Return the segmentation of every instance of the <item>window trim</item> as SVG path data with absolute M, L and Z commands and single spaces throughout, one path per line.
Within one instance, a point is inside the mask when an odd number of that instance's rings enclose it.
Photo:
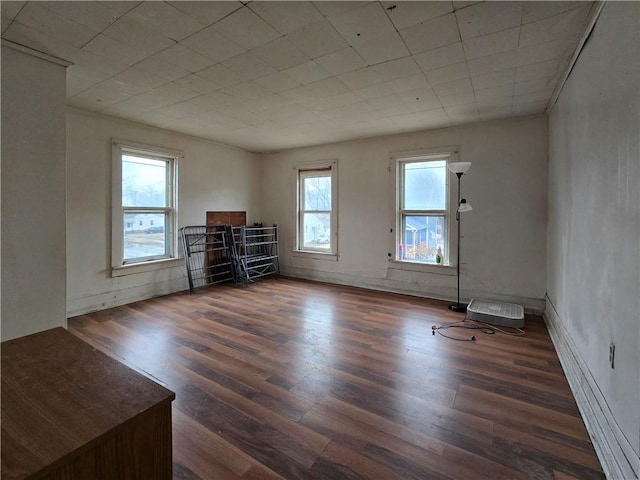
M 153 270 L 171 265 L 179 258 L 178 251 L 178 165 L 184 154 L 180 151 L 118 139 L 112 139 L 112 225 L 111 272 L 113 277 Z M 168 245 L 168 254 L 164 257 L 143 258 L 138 261 L 124 261 L 124 215 L 127 210 L 143 211 L 146 207 L 122 207 L 122 157 L 124 153 L 130 153 L 169 162 L 169 177 L 167 181 L 167 193 L 169 206 L 149 209 L 154 211 L 163 210 L 168 214 L 168 225 L 165 225 L 165 241 Z
M 456 203 L 455 193 L 451 187 L 450 173 L 447 164 L 458 161 L 458 146 L 444 146 L 439 147 L 408 151 L 396 152 L 391 154 L 389 171 L 393 173 L 392 178 L 393 206 L 391 224 L 395 230 L 393 236 L 392 253 L 389 259 L 390 263 L 397 265 L 411 265 L 410 270 L 417 270 L 427 272 L 432 272 L 436 269 L 455 267 L 457 260 L 456 242 L 457 238 L 457 229 L 453 207 Z M 402 237 L 402 214 L 430 212 L 442 212 L 442 210 L 432 211 L 402 210 L 403 179 L 401 168 L 401 163 L 422 160 L 445 160 L 447 165 L 446 188 L 446 194 L 447 204 L 445 210 L 446 245 L 445 256 L 441 265 L 399 258 L 397 247 Z
M 319 161 L 298 163 L 294 165 L 296 190 L 295 213 L 296 222 L 294 248 L 294 254 L 301 254 L 306 257 L 325 258 L 338 256 L 338 159 L 328 159 Z M 301 207 L 301 172 L 329 170 L 331 179 L 331 201 L 330 222 L 331 248 L 329 252 L 323 249 L 304 248 L 301 246 L 302 234 L 301 229 L 303 224 L 302 217 L 304 211 Z

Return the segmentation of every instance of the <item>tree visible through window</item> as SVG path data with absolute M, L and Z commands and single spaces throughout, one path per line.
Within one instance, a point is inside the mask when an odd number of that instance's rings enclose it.
M 436 256 L 440 251 L 444 263 L 448 257 L 447 227 L 448 197 L 447 168 L 447 159 L 440 155 L 436 156 L 413 158 L 405 160 L 399 158 L 398 165 L 398 179 L 397 246 L 396 259 L 400 260 L 425 263 L 436 263 Z

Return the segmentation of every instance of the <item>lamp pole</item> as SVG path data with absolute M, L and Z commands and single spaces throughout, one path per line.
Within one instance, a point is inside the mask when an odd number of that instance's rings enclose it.
M 456 211 L 456 218 L 458 230 L 457 235 L 458 238 L 457 245 L 457 302 L 449 306 L 449 309 L 456 312 L 466 312 L 466 305 L 460 304 L 460 254 L 461 232 L 460 212 L 459 210 L 461 203 L 461 178 L 464 172 L 455 172 L 458 180 L 458 199 Z

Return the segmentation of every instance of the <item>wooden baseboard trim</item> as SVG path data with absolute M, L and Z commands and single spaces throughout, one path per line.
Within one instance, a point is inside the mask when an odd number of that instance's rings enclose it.
M 571 389 L 603 469 L 607 478 L 613 480 L 630 480 L 639 478 L 640 470 L 640 460 L 635 454 L 630 444 L 619 428 L 598 386 L 586 365 L 578 354 L 578 351 L 563 325 L 550 299 L 547 297 L 544 319 Z

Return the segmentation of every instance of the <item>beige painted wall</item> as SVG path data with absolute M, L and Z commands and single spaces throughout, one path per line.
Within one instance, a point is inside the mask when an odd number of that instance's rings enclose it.
M 182 263 L 170 268 L 159 268 L 153 271 L 117 277 L 111 277 L 111 139 L 115 138 L 182 151 L 185 158 L 179 163 L 178 186 L 179 226 L 204 224 L 206 210 L 246 210 L 249 223 L 261 220 L 259 156 L 231 147 L 123 120 L 69 109 L 67 117 L 67 194 L 68 312 L 69 316 L 181 290 L 188 288 L 185 269 Z
M 2 341 L 60 326 L 66 326 L 65 303 L 66 253 L 65 242 L 65 100 L 66 70 L 64 66 L 3 46 L 2 51 L 2 283 Z
M 389 260 L 388 253 L 395 250 L 393 214 L 395 206 L 394 187 L 390 171 L 390 155 L 395 152 L 450 146 L 459 146 L 459 160 L 474 162 L 463 178 L 463 192 L 474 208 L 463 219 L 461 298 L 478 297 L 518 302 L 531 311 L 542 312 L 544 308 L 545 282 L 547 121 L 545 116 L 533 116 L 465 125 L 456 127 L 292 150 L 266 155 L 263 161 L 263 205 L 264 221 L 279 224 L 281 265 L 283 273 L 294 276 L 451 300 L 455 299 L 456 291 L 455 269 L 432 268 L 407 270 Z M 302 258 L 294 253 L 296 225 L 296 174 L 293 166 L 298 162 L 310 162 L 332 158 L 338 158 L 338 235 L 339 259 Z
M 640 4 L 636 2 L 607 2 L 592 34 L 550 116 L 549 217 L 547 271 L 549 312 L 560 324 L 574 350 L 573 354 L 586 369 L 583 380 L 595 393 L 593 409 L 604 414 L 616 438 L 609 440 L 619 443 L 636 470 L 635 475 L 640 475 L 640 288 L 640 63 Z M 609 345 L 615 343 L 615 369 L 609 366 Z

